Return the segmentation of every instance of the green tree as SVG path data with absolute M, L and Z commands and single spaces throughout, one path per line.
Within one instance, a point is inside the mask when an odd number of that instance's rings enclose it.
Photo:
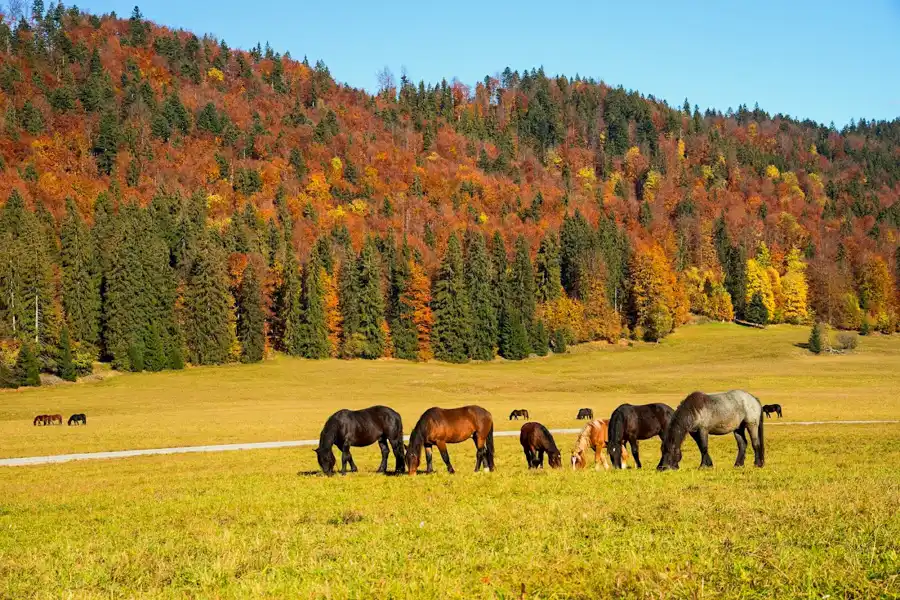
M 824 336 L 825 331 L 824 324 L 820 323 L 815 323 L 811 330 L 808 342 L 808 347 L 810 351 L 816 354 L 820 354 L 824 349 Z
M 278 323 L 276 335 L 278 346 L 281 350 L 293 356 L 300 356 L 303 352 L 306 332 L 303 327 L 304 317 L 302 305 L 302 284 L 295 254 L 292 248 L 288 248 L 285 253 L 282 282 L 277 292 L 275 302 L 275 308 Z
M 233 321 L 233 302 L 229 289 L 229 284 L 224 257 L 220 248 L 207 236 L 199 241 L 188 276 L 184 302 L 184 330 L 187 343 L 189 361 L 195 365 L 218 364 L 226 362 L 230 356 L 232 344 L 235 340 L 231 325 Z
M 101 117 L 99 125 L 99 130 L 95 138 L 92 150 L 96 160 L 98 171 L 100 175 L 110 175 L 115 164 L 119 142 L 119 126 L 116 114 L 111 110 L 104 113 Z
M 144 366 L 145 349 L 143 343 L 137 340 L 133 340 L 128 347 L 128 359 L 127 368 L 133 372 L 140 372 L 144 370 Z
M 40 374 L 40 368 L 38 358 L 36 352 L 31 343 L 24 343 L 21 348 L 18 355 L 14 370 L 16 378 L 17 384 L 22 387 L 33 387 L 41 385 Z
M 543 322 L 544 321 L 538 321 L 535 328 L 536 332 L 535 333 L 534 352 L 539 356 L 546 356 L 549 351 L 549 334 Z
M 495 277 L 492 271 L 492 264 L 487 252 L 484 236 L 479 231 L 471 231 L 467 234 L 466 243 L 465 281 L 469 300 L 471 319 L 471 344 L 468 352 L 473 360 L 493 360 L 498 336 L 497 330 L 498 324 L 497 312 L 498 293 L 494 286 Z
M 59 375 L 64 381 L 76 381 L 76 373 L 73 361 L 71 343 L 68 328 L 64 327 L 60 336 L 60 342 L 58 366 L 58 371 Z
M 753 323 L 762 324 L 768 323 L 770 316 L 764 302 L 761 294 L 757 291 L 753 296 L 745 311 L 745 316 L 746 320 Z
M 375 245 L 374 239 L 369 239 L 361 251 L 358 263 L 359 317 L 358 333 L 362 342 L 360 357 L 371 359 L 379 358 L 384 352 L 386 340 L 382 326 L 385 321 L 384 297 L 381 287 L 381 267 L 377 249 Z
M 529 345 L 529 352 L 534 341 L 534 318 L 536 306 L 535 277 L 529 254 L 528 242 L 521 234 L 517 239 L 515 257 L 510 272 L 508 288 L 509 292 L 509 303 L 513 313 L 519 315 L 528 333 Z
M 145 348 L 144 357 L 144 365 L 147 370 L 153 372 L 161 371 L 167 368 L 169 364 L 169 357 L 164 346 L 163 337 L 157 324 L 153 323 L 150 327 Z
M 410 250 L 405 241 L 399 251 L 394 251 L 389 266 L 389 288 L 387 308 L 387 317 L 394 349 L 394 355 L 399 358 L 410 360 L 416 360 L 418 352 L 418 336 L 414 317 L 415 307 L 410 304 L 411 291 Z
M 263 357 L 265 346 L 265 319 L 263 310 L 261 289 L 256 268 L 252 259 L 245 269 L 236 296 L 237 328 L 237 336 L 241 346 L 241 362 L 259 362 Z
M 91 233 L 82 219 L 71 199 L 66 200 L 66 216 L 62 222 L 61 233 L 62 300 L 67 323 L 75 339 L 95 346 L 99 340 L 100 310 L 101 306 L 99 265 L 96 259 Z
M 302 355 L 307 358 L 314 359 L 323 359 L 330 356 L 331 346 L 328 335 L 324 301 L 324 291 L 321 279 L 321 275 L 324 270 L 315 254 L 311 254 L 310 259 L 306 265 L 303 290 L 303 310 L 304 344 Z
M 342 322 L 342 342 L 344 354 L 348 354 L 348 351 L 353 344 L 353 338 L 359 328 L 360 319 L 359 312 L 359 280 L 355 254 L 347 240 L 342 253 L 342 258 L 338 278 L 338 285 L 339 305 Z
M 458 238 L 453 233 L 449 239 L 445 255 L 433 284 L 432 307 L 434 318 L 431 340 L 435 358 L 447 362 L 460 363 L 468 361 L 471 332 L 471 321 L 468 295 L 466 291 L 462 251 Z
M 535 263 L 536 277 L 536 287 L 538 299 L 543 303 L 558 298 L 562 289 L 559 248 L 555 234 L 548 232 L 542 240 L 537 255 Z
M 500 325 L 498 354 L 508 360 L 521 360 L 528 357 L 530 350 L 529 336 L 525 321 L 519 311 L 513 307 L 509 301 L 500 312 Z
M 552 339 L 552 349 L 554 353 L 561 354 L 565 353 L 567 350 L 567 345 L 565 332 L 561 329 L 558 329 L 553 332 Z

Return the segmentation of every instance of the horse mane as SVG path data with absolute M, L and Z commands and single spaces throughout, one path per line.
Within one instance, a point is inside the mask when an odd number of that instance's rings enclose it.
M 683 400 L 674 413 L 666 430 L 663 441 L 664 453 L 667 446 L 679 446 L 692 428 L 699 410 L 708 404 L 711 400 L 709 396 L 703 392 L 695 391 L 690 394 Z
M 542 424 L 538 424 L 541 431 L 544 435 L 550 447 L 549 450 L 559 453 L 559 451 L 551 434 L 549 430 Z
M 625 421 L 624 412 L 620 407 L 615 410 L 611 416 L 608 425 L 608 429 L 607 436 L 608 444 L 614 440 L 621 443 L 624 432 L 624 423 Z
M 424 432 L 426 417 L 423 413 L 423 415 L 416 424 L 411 433 L 407 451 L 408 454 L 419 455 L 424 445 L 425 437 Z
M 321 449 L 330 449 L 334 445 L 335 439 L 337 436 L 338 424 L 337 413 L 334 414 L 326 422 L 320 434 L 319 447 Z
M 586 425 L 584 427 L 576 439 L 575 447 L 572 451 L 583 451 L 591 444 L 590 434 L 593 429 L 599 425 L 600 421 L 599 418 L 591 421 Z

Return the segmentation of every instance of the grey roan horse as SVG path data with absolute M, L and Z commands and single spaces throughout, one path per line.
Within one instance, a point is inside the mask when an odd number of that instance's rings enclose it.
M 696 391 L 683 400 L 674 413 L 663 437 L 662 456 L 657 470 L 677 469 L 682 457 L 681 448 L 684 439 L 689 433 L 697 444 L 701 454 L 701 467 L 712 467 L 713 463 L 708 451 L 708 435 L 722 435 L 733 432 L 738 446 L 738 450 L 735 467 L 743 466 L 747 443 L 745 432 L 749 432 L 754 453 L 755 466 L 764 467 L 763 417 L 761 404 L 757 398 L 743 390 L 732 390 L 727 392 L 708 394 Z

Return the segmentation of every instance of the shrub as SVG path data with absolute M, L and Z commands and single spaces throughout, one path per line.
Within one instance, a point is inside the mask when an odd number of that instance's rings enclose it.
M 644 341 L 658 341 L 670 333 L 674 328 L 674 320 L 668 308 L 661 302 L 657 302 L 651 309 L 647 317 L 645 325 L 644 336 Z
M 858 335 L 854 332 L 842 332 L 837 335 L 837 348 L 843 350 L 853 350 L 857 348 L 858 344 Z

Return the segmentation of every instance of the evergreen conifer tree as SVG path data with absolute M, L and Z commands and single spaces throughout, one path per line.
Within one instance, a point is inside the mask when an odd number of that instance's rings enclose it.
M 169 360 L 164 344 L 159 325 L 153 323 L 150 327 L 147 336 L 144 357 L 144 365 L 145 369 L 152 372 L 156 372 L 164 370 L 168 366 Z
M 199 241 L 189 273 L 184 300 L 184 330 L 187 344 L 189 360 L 192 364 L 199 365 L 224 363 L 229 359 L 232 345 L 235 340 L 231 324 L 233 320 L 233 302 L 229 289 L 229 284 L 224 257 L 220 248 L 206 236 Z
M 61 230 L 62 300 L 67 322 L 76 340 L 94 345 L 98 344 L 101 301 L 100 294 L 99 265 L 96 260 L 93 241 L 89 230 L 80 216 L 74 203 L 69 199 L 66 203 L 66 214 Z
M 321 278 L 324 271 L 316 255 L 312 254 L 306 266 L 303 290 L 303 315 L 304 341 L 302 355 L 307 358 L 314 359 L 322 359 L 330 356 L 331 350 L 325 311 L 324 292 Z
M 471 358 L 477 360 L 493 360 L 497 341 L 498 318 L 496 309 L 498 293 L 493 284 L 494 279 L 491 261 L 488 255 L 484 238 L 480 232 L 470 231 L 466 239 L 466 261 L 465 265 L 466 287 L 469 297 L 472 337 L 469 352 Z
M 766 324 L 769 320 L 768 310 L 760 293 L 756 292 L 753 296 L 745 311 L 745 318 L 750 322 L 760 324 Z
M 466 291 L 462 252 L 457 236 L 453 233 L 448 240 L 447 250 L 433 285 L 432 306 L 434 321 L 431 338 L 435 358 L 446 362 L 461 363 L 468 360 L 471 334 L 471 320 L 468 296 Z
M 524 320 L 518 310 L 513 307 L 511 302 L 507 302 L 500 313 L 500 326 L 498 354 L 508 360 L 522 360 L 530 354 L 530 346 L 527 329 Z
M 306 332 L 303 328 L 302 287 L 296 257 L 292 249 L 288 249 L 285 254 L 282 282 L 277 295 L 276 306 L 281 337 L 279 345 L 280 349 L 292 356 L 300 356 L 303 352 Z
M 73 362 L 71 343 L 68 328 L 64 327 L 61 333 L 60 338 L 59 358 L 58 365 L 59 376 L 66 381 L 76 381 L 76 373 Z
M 824 344 L 823 333 L 824 327 L 822 323 L 815 323 L 812 328 L 808 342 L 808 347 L 810 351 L 816 354 L 820 354 L 824 348 Z
M 254 262 L 252 260 L 245 269 L 236 297 L 237 327 L 237 334 L 241 347 L 241 362 L 259 362 L 263 357 L 265 346 L 265 321 L 263 309 L 260 282 Z
M 385 348 L 385 333 L 382 325 L 385 321 L 383 293 L 381 287 L 381 268 L 378 253 L 374 240 L 370 238 L 364 246 L 360 255 L 358 263 L 358 310 L 359 318 L 358 331 L 361 344 L 359 355 L 364 358 L 373 359 L 381 357 Z
M 411 281 L 410 258 L 410 251 L 408 245 L 404 242 L 402 248 L 396 253 L 391 263 L 391 269 L 389 274 L 388 315 L 388 322 L 396 357 L 408 360 L 416 360 L 418 352 L 418 339 L 414 315 L 415 309 L 409 302 Z
M 30 342 L 26 342 L 21 347 L 18 355 L 14 371 L 15 373 L 17 385 L 23 387 L 32 387 L 41 386 L 39 361 L 34 348 Z
M 529 353 L 535 340 L 534 318 L 536 306 L 535 283 L 534 273 L 529 254 L 528 244 L 524 236 L 517 237 L 515 258 L 510 273 L 508 288 L 509 292 L 509 302 L 513 312 L 519 315 L 528 333 L 528 347 Z
M 140 341 L 133 341 L 128 347 L 128 356 L 127 369 L 133 372 L 140 372 L 144 370 L 144 361 L 145 349 L 143 343 Z
M 539 356 L 546 356 L 549 351 L 549 335 L 545 325 L 544 325 L 543 321 L 538 320 L 535 329 L 535 340 L 533 345 L 535 354 Z
M 561 329 L 557 329 L 553 332 L 552 341 L 552 349 L 554 353 L 561 354 L 567 352 L 567 345 L 565 332 Z
M 561 276 L 559 248 L 555 234 L 548 232 L 542 240 L 535 262 L 537 296 L 542 303 L 558 298 L 562 289 L 561 284 Z

